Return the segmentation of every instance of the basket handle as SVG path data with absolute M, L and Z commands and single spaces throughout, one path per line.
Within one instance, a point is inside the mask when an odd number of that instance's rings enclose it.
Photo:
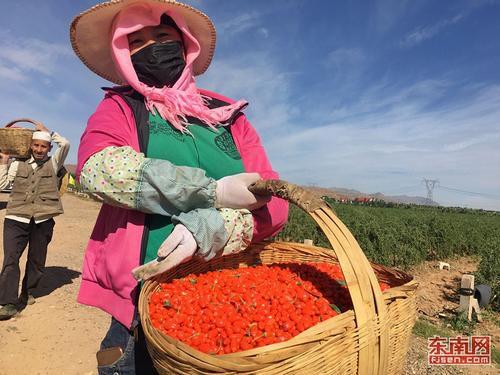
M 5 128 L 13 127 L 17 127 L 14 125 L 19 122 L 26 122 L 34 124 L 36 126 L 41 126 L 46 127 L 41 122 L 28 118 L 19 118 L 11 121 L 5 125 Z
M 260 180 L 250 185 L 248 188 L 251 192 L 257 195 L 272 195 L 286 200 L 296 205 L 300 208 L 307 212 L 311 212 L 319 208 L 325 207 L 329 207 L 327 203 L 312 192 L 299 186 L 283 180 Z
M 310 191 L 301 187 L 282 180 L 259 180 L 247 188 L 256 195 L 272 195 L 289 201 L 307 212 L 323 231 L 329 241 L 341 267 L 352 301 L 357 325 L 360 326 L 373 324 L 373 331 L 380 330 L 380 336 L 375 334 L 360 338 L 359 365 L 359 374 L 387 374 L 387 363 L 389 331 L 385 324 L 377 327 L 377 323 L 386 321 L 387 310 L 378 281 L 373 269 L 358 243 L 350 231 L 333 212 L 326 202 Z

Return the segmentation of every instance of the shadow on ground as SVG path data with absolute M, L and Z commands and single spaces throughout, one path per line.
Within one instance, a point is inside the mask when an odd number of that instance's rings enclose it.
M 443 286 L 443 293 L 445 297 L 445 299 L 453 303 L 458 304 L 459 304 L 460 299 L 459 290 L 461 281 L 461 277 L 454 277 L 451 281 L 444 285 Z
M 77 271 L 69 269 L 66 267 L 54 266 L 50 266 L 45 268 L 45 272 L 37 288 L 33 292 L 33 296 L 36 298 L 48 295 L 57 289 L 67 284 L 72 284 L 74 279 L 78 278 L 81 273 Z
M 6 208 L 7 204 L 7 202 L 0 202 L 0 210 L 2 210 Z
M 38 286 L 32 293 L 33 297 L 37 298 L 48 295 L 57 289 L 67 284 L 72 284 L 74 279 L 78 278 L 81 273 L 77 271 L 66 268 L 68 267 L 53 266 L 45 267 L 45 272 Z M 28 303 L 28 295 L 21 292 L 17 305 L 18 310 L 21 311 L 25 309 Z

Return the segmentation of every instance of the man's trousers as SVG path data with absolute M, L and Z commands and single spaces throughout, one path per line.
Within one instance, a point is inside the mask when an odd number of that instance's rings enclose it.
M 9 219 L 5 219 L 4 224 L 3 242 L 4 252 L 4 257 L 2 269 L 0 276 L 0 305 L 13 304 L 18 303 L 18 295 L 20 275 L 20 271 L 19 262 L 24 250 L 29 243 L 25 274 L 22 282 L 21 301 L 27 298 L 28 294 L 37 286 L 44 272 L 48 246 L 52 238 L 53 230 L 55 223 L 53 218 L 36 224 L 32 217 L 30 223 L 24 223 Z

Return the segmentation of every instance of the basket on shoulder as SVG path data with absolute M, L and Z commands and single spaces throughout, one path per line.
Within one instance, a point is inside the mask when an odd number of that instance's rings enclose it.
M 265 242 L 251 245 L 245 252 L 221 257 L 205 262 L 193 259 L 144 283 L 139 296 L 139 311 L 148 349 L 159 374 L 375 374 L 385 375 L 402 373 L 413 325 L 416 318 L 415 294 L 417 286 L 411 275 L 369 262 L 354 237 L 325 202 L 308 190 L 281 180 L 270 180 L 256 182 L 249 189 L 257 194 L 270 194 L 288 200 L 307 212 L 326 235 L 332 247 L 328 249 L 300 243 L 280 242 Z
M 38 121 L 27 118 L 20 118 L 11 121 L 2 128 L 0 128 L 0 148 L 1 152 L 5 153 L 14 158 L 23 159 L 29 158 L 30 154 L 30 148 L 32 137 L 34 130 L 17 126 L 16 124 L 24 122 L 30 123 L 34 125 L 42 125 Z

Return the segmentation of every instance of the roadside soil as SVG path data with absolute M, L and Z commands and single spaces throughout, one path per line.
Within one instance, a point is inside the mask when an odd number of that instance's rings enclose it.
M 460 286 L 462 274 L 471 274 L 477 270 L 478 260 L 470 257 L 443 260 L 450 265 L 449 269 L 439 270 L 439 261 L 426 262 L 408 271 L 420 285 L 417 291 L 417 306 L 419 319 L 442 329 L 452 330 L 450 322 L 456 314 L 459 303 L 459 297 L 457 291 Z M 500 369 L 494 365 L 488 366 L 427 366 L 427 339 L 413 335 L 406 362 L 406 374 L 415 374 L 419 375 L 430 374 L 469 374 L 473 375 L 500 374 Z M 500 319 L 500 313 L 484 312 L 483 322 L 474 324 L 473 335 L 491 335 L 491 345 L 500 349 L 500 327 L 498 323 Z M 451 331 L 450 337 L 460 336 L 462 332 Z
M 49 247 L 46 265 L 46 272 L 36 293 L 36 303 L 27 307 L 12 319 L 0 322 L 0 375 L 47 374 L 79 374 L 86 375 L 97 374 L 95 354 L 109 324 L 109 316 L 98 309 L 87 307 L 76 303 L 76 297 L 80 283 L 83 258 L 86 243 L 91 233 L 100 204 L 89 199 L 83 199 L 68 192 L 62 198 L 65 211 L 64 215 L 57 217 L 53 239 Z M 477 264 L 473 259 L 462 258 L 454 260 L 447 260 L 451 266 L 450 271 L 437 268 L 437 262 L 427 263 L 410 271 L 421 284 L 418 294 L 419 316 L 435 323 L 440 322 L 439 313 L 449 313 L 456 308 L 458 300 L 454 296 L 462 274 L 473 272 Z M 427 366 L 427 339 L 413 336 L 404 374 L 499 374 L 498 370 L 493 367 L 475 367 Z M 489 321 L 476 327 L 477 332 L 490 335 L 497 348 L 500 346 L 500 336 L 499 327 Z M 8 194 L 2 193 L 0 197 L 0 233 L 3 233 L 3 222 Z M 23 276 L 26 252 L 21 259 L 21 271 Z M 0 243 L 0 262 L 3 262 L 3 244 Z

